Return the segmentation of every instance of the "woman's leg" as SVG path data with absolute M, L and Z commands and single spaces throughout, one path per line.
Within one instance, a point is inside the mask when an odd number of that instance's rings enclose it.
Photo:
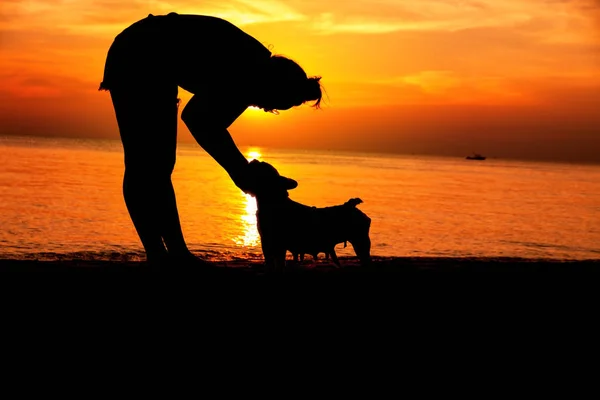
M 162 262 L 167 256 L 186 257 L 190 256 L 182 233 L 171 176 L 175 163 L 177 127 L 177 86 L 167 86 L 159 89 L 145 90 L 126 88 L 111 89 L 111 93 L 125 154 L 125 172 L 123 188 L 127 207 L 150 262 Z

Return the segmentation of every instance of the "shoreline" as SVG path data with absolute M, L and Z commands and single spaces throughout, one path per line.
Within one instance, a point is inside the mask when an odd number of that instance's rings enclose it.
M 495 273 L 558 272 L 570 273 L 583 272 L 600 272 L 600 259 L 578 260 L 532 259 L 503 257 L 475 258 L 429 257 L 373 257 L 372 265 L 362 268 L 354 258 L 339 258 L 342 265 L 339 269 L 323 259 L 316 262 L 309 261 L 301 264 L 288 263 L 285 272 L 291 274 L 336 276 L 373 274 L 388 275 L 418 272 L 491 272 Z M 183 268 L 176 266 L 168 266 L 160 270 L 150 269 L 145 261 L 77 259 L 45 260 L 0 258 L 0 272 L 59 272 L 92 271 L 170 272 L 201 273 L 209 272 L 218 275 L 235 275 L 244 276 L 263 275 L 262 260 L 241 259 L 211 262 L 211 268 L 207 270 L 193 267 Z

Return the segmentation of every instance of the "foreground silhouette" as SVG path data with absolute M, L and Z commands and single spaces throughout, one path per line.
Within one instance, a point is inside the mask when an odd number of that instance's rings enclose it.
M 150 263 L 178 265 L 201 262 L 188 249 L 182 233 L 171 176 L 176 160 L 178 97 L 178 86 L 194 94 L 180 116 L 200 146 L 224 168 L 237 186 L 246 193 L 253 193 L 256 177 L 251 166 L 235 144 L 227 129 L 249 106 L 256 106 L 268 112 L 286 110 L 309 101 L 314 101 L 313 107 L 319 107 L 322 95 L 319 77 L 309 77 L 299 65 L 285 57 L 274 55 L 258 41 L 227 21 L 214 17 L 171 13 L 164 16 L 150 15 L 127 28 L 116 37 L 108 52 L 101 89 L 110 91 L 124 150 L 125 164 L 123 191 L 126 205 Z

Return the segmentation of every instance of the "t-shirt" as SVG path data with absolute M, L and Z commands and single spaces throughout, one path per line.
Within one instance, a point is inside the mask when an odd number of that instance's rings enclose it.
M 109 52 L 106 63 L 104 85 L 109 88 L 114 84 L 133 82 L 140 84 L 174 83 L 193 93 L 200 91 L 207 86 L 213 85 L 217 86 L 238 81 L 242 82 L 253 77 L 260 69 L 264 62 L 270 58 L 271 52 L 256 39 L 229 22 L 216 17 L 199 15 L 182 15 L 171 13 L 164 16 L 155 16 L 151 15 L 127 28 L 117 36 Z

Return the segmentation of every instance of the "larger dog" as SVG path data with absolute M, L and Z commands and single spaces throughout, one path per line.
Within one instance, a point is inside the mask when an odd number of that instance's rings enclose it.
M 342 205 L 320 208 L 303 205 L 289 198 L 288 190 L 297 187 L 297 181 L 281 176 L 273 166 L 267 163 L 254 160 L 250 163 L 257 178 L 253 190 L 257 203 L 257 223 L 267 270 L 282 270 L 285 265 L 286 252 L 289 250 L 293 254 L 317 254 L 321 252 L 332 255 L 332 259 L 339 265 L 334 248 L 339 243 L 350 242 L 362 266 L 370 264 L 370 251 L 371 243 L 369 235 L 371 219 L 355 206 L 363 201 L 359 199 L 351 199 Z

